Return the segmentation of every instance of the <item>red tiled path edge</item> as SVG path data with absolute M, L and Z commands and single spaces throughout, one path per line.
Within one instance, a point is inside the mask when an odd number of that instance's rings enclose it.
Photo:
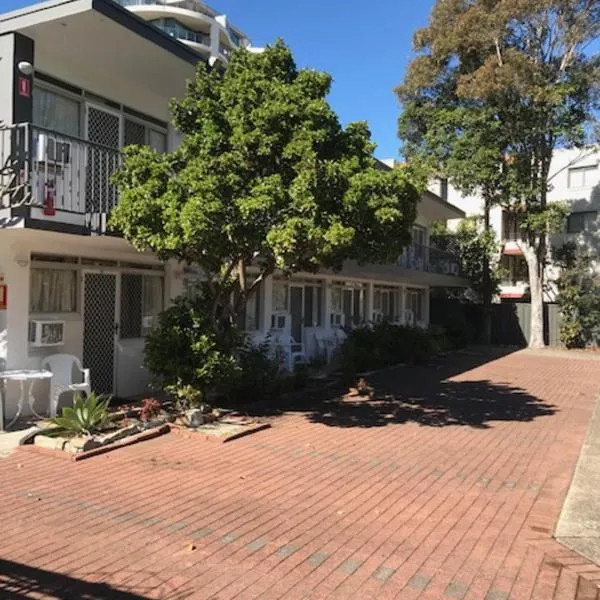
M 170 434 L 77 464 L 19 451 L 0 462 L 0 598 L 103 598 L 119 600 L 162 599 L 355 599 L 582 600 L 597 599 L 596 569 L 551 539 L 600 387 L 600 362 L 518 353 L 482 363 L 476 356 L 454 356 L 438 367 L 399 369 L 374 377 L 371 383 L 388 395 L 385 400 L 316 405 L 312 411 L 298 409 L 276 420 L 273 429 L 221 446 Z

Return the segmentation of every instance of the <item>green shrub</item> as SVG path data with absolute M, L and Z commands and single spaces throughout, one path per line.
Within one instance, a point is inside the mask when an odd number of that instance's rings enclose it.
M 48 420 L 55 425 L 63 431 L 67 433 L 90 435 L 101 431 L 106 428 L 110 421 L 110 415 L 108 409 L 110 397 L 91 393 L 84 400 L 80 394 L 75 394 L 72 408 L 68 406 L 62 408 L 62 415 Z
M 276 396 L 280 390 L 280 371 L 279 358 L 272 353 L 269 338 L 257 345 L 248 340 L 237 350 L 237 355 L 239 370 L 239 375 L 229 388 L 228 395 L 235 401 L 241 403 L 253 402 Z
M 240 334 L 232 324 L 228 329 L 216 330 L 217 319 L 212 319 L 201 296 L 191 298 L 185 296 L 176 299 L 173 305 L 159 315 L 158 326 L 146 337 L 145 352 L 145 365 L 153 376 L 160 381 L 164 388 L 174 394 L 182 406 L 191 407 L 205 399 L 208 393 L 222 384 L 228 384 L 239 376 L 240 370 L 236 354 L 236 349 L 240 342 Z
M 376 325 L 357 328 L 348 332 L 348 336 L 341 347 L 342 367 L 345 372 L 352 375 L 390 365 L 401 363 L 409 363 L 418 364 L 428 361 L 439 349 L 433 337 L 426 331 L 419 328 L 399 326 L 385 322 Z

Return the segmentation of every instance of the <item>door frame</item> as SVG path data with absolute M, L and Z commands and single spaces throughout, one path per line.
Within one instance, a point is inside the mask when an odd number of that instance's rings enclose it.
M 112 275 L 115 279 L 115 298 L 113 332 L 113 363 L 112 367 L 113 375 L 112 390 L 111 394 L 115 395 L 117 391 L 118 351 L 118 344 L 120 337 L 120 311 L 121 289 L 121 271 L 116 267 L 96 267 L 90 266 L 81 270 L 81 288 L 80 297 L 83 327 L 82 330 L 82 347 L 84 343 L 86 323 L 85 302 L 86 275 L 90 274 L 101 275 Z

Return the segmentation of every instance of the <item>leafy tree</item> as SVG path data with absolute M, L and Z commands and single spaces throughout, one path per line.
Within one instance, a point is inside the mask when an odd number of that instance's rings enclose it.
M 574 243 L 568 243 L 554 250 L 554 259 L 562 269 L 556 282 L 558 291 L 557 299 L 561 312 L 560 336 L 563 343 L 569 348 L 581 348 L 597 344 L 600 337 L 600 281 L 594 270 L 591 257 L 581 248 L 577 247 Z
M 343 128 L 326 100 L 332 77 L 313 70 L 297 70 L 290 50 L 280 40 L 259 55 L 242 50 L 234 54 L 226 70 L 209 69 L 200 63 L 195 79 L 189 82 L 184 99 L 172 103 L 173 124 L 184 136 L 181 147 L 164 155 L 144 146 L 126 149 L 123 167 L 115 179 L 122 196 L 110 222 L 139 250 L 154 250 L 162 259 L 172 258 L 198 265 L 204 274 L 213 303 L 213 316 L 217 316 L 220 306 L 225 306 L 224 318 L 235 319 L 262 280 L 278 269 L 287 274 L 301 271 L 315 272 L 322 267 L 339 269 L 347 259 L 377 263 L 395 261 L 410 240 L 410 229 L 414 220 L 419 194 L 406 170 L 381 170 L 372 155 L 374 149 L 366 123 L 355 123 Z
M 415 34 L 416 55 L 398 92 L 405 109 L 400 121 L 400 134 L 406 141 L 405 151 L 408 156 L 420 160 L 432 171 L 447 174 L 457 188 L 466 193 L 478 191 L 485 201 L 485 215 L 493 204 L 500 204 L 518 216 L 522 229 L 521 246 L 528 265 L 532 307 L 530 347 L 543 347 L 543 293 L 549 233 L 562 223 L 562 209 L 547 203 L 550 164 L 554 148 L 563 145 L 582 146 L 587 143 L 597 105 L 600 58 L 585 51 L 600 31 L 600 0 L 438 0 L 432 11 L 429 26 Z
M 457 248 L 461 259 L 461 270 L 465 278 L 470 281 L 470 287 L 460 294 L 462 299 L 479 304 L 484 304 L 486 298 L 492 298 L 499 292 L 499 286 L 502 276 L 502 270 L 497 263 L 498 246 L 493 230 L 482 226 L 480 217 L 469 217 L 460 222 L 455 232 L 449 231 L 446 226 L 436 225 L 432 230 L 431 240 L 433 245 L 442 248 L 451 245 Z

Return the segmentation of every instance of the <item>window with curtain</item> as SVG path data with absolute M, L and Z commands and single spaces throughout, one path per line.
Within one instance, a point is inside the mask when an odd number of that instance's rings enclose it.
M 288 283 L 281 281 L 273 281 L 273 312 L 284 312 L 288 311 Z
M 36 86 L 34 86 L 33 93 L 33 123 L 41 127 L 60 133 L 77 137 L 81 137 L 80 133 L 81 120 L 80 103 L 74 99 L 60 94 L 55 91 Z
M 77 271 L 65 269 L 49 269 L 32 267 L 30 278 L 30 313 L 64 313 L 77 312 Z

